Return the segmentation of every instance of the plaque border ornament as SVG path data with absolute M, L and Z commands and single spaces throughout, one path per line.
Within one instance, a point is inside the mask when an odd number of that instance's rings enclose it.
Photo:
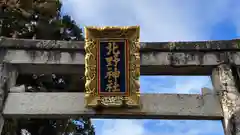
M 140 107 L 140 86 L 139 82 L 140 74 L 140 41 L 139 43 L 140 27 L 138 26 L 122 26 L 124 27 L 116 26 L 111 26 L 99 27 L 91 26 L 84 28 L 85 32 L 85 46 L 84 46 L 86 54 L 85 55 L 85 76 L 86 80 L 85 85 L 85 106 L 93 108 L 101 106 L 102 107 Z M 129 78 L 128 83 L 128 95 L 102 95 L 98 94 L 98 89 L 97 83 L 98 85 L 97 58 L 98 58 L 97 54 L 99 42 L 101 39 L 110 41 L 111 40 L 117 40 L 115 39 L 126 40 L 128 43 L 128 47 L 124 49 L 128 52 L 129 56 L 127 61 L 125 61 L 129 68 L 128 69 Z

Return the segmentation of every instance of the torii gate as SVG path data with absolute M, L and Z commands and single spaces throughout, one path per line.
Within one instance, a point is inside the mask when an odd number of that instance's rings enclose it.
M 8 93 L 9 89 L 15 85 L 18 74 L 29 74 L 33 73 L 38 74 L 50 74 L 53 72 L 57 74 L 68 74 L 79 78 L 75 83 L 81 83 L 77 89 L 84 89 L 84 81 L 80 82 L 80 78 L 84 76 L 84 42 L 66 41 L 33 40 L 4 38 L 0 38 L 1 57 L 1 103 L 2 117 L 0 123 L 2 128 L 5 118 L 57 118 L 66 118 L 72 116 L 82 116 L 94 118 L 150 119 L 190 119 L 213 120 L 223 120 L 225 135 L 240 135 L 240 104 L 239 91 L 237 87 L 239 82 L 240 50 L 239 46 L 240 40 L 220 41 L 188 42 L 177 42 L 173 43 L 163 42 L 147 42 L 141 43 L 141 75 L 210 75 L 214 86 L 214 92 L 204 87 L 201 95 L 195 94 L 141 94 L 141 99 L 142 107 L 139 109 L 110 109 L 98 111 L 84 108 L 84 93 L 79 92 L 63 93 Z M 4 97 L 7 97 L 5 102 Z

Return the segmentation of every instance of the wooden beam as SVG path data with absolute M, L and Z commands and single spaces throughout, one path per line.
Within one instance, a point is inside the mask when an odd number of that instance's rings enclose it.
M 141 94 L 141 108 L 135 109 L 115 109 L 101 110 L 95 111 L 91 109 L 86 109 L 84 106 L 84 93 L 9 93 L 5 106 L 3 113 L 4 117 L 19 118 L 40 118 L 42 117 L 47 118 L 54 117 L 58 118 L 69 117 L 82 116 L 94 118 L 111 118 L 134 119 L 198 119 L 207 119 L 211 120 L 222 119 L 222 111 L 218 101 L 212 94 L 197 95 L 179 94 Z

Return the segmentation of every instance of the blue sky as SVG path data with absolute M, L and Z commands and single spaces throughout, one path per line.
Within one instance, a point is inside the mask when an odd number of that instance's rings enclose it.
M 240 33 L 240 0 L 155 0 L 84 0 L 62 0 L 63 4 L 63 8 L 62 12 L 71 16 L 80 27 L 92 25 L 98 26 L 113 25 L 121 26 L 128 25 L 140 25 L 141 33 L 140 32 L 141 41 L 183 41 L 206 40 L 231 39 L 239 37 Z M 93 122 L 95 126 L 97 135 L 180 135 L 223 135 L 222 123 L 219 121 L 175 120 L 177 121 L 169 120 L 105 120 L 95 119 Z M 141 92 L 154 93 L 200 93 L 200 89 L 203 87 L 207 87 L 212 88 L 210 78 L 206 76 L 151 76 L 141 76 L 140 80 L 141 86 Z

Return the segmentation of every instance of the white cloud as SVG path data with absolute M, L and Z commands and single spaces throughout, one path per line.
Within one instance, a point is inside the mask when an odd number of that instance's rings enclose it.
M 144 133 L 144 128 L 141 122 L 134 120 L 104 120 L 104 125 L 103 123 L 102 129 L 105 129 L 99 134 L 104 135 L 114 135 L 112 134 L 117 135 L 143 135 Z
M 140 0 L 123 0 L 119 1 L 105 0 L 62 0 L 64 5 L 63 10 L 71 15 L 77 23 L 83 26 L 88 25 L 140 25 L 141 31 L 141 41 L 153 41 L 194 40 L 198 40 L 209 39 L 211 32 L 211 27 L 216 24 L 227 19 L 232 19 L 236 27 L 240 26 L 239 11 L 240 4 L 236 4 L 234 0 L 188 0 L 176 1 L 178 0 L 150 0 L 146 1 Z
M 160 135 L 158 134 L 165 135 L 215 135 L 213 134 L 219 135 L 223 135 L 223 129 L 221 123 L 217 121 L 208 121 L 178 120 L 119 120 L 121 119 L 115 120 L 107 120 L 93 119 L 94 123 L 99 123 L 96 126 L 97 134 L 95 135 L 113 135 L 111 134 L 118 135 Z
M 140 79 L 141 88 L 140 88 L 142 93 L 176 93 L 187 94 L 189 93 L 194 94 L 201 93 L 201 88 L 205 87 L 212 88 L 211 80 L 210 77 L 206 76 L 141 76 Z
M 217 24 L 223 21 L 228 20 L 232 21 L 235 25 L 239 35 L 240 33 L 240 4 L 235 3 L 235 0 L 156 0 L 91 0 L 62 0 L 64 12 L 72 16 L 75 21 L 81 26 L 98 25 L 98 26 L 109 25 L 116 25 L 120 26 L 125 25 L 140 25 L 141 33 L 141 41 L 161 41 L 206 40 L 210 39 L 212 32 L 212 27 Z M 103 120 L 102 125 L 98 123 L 96 127 L 102 127 L 101 131 L 97 132 L 97 135 L 116 135 L 120 134 L 123 135 L 155 135 L 143 127 L 143 122 L 138 122 L 131 120 Z M 159 84 L 151 85 L 146 81 L 145 83 L 145 87 L 149 87 L 153 92 L 158 92 L 162 86 L 167 92 L 169 90 L 180 93 L 185 93 L 195 91 L 204 86 L 212 86 L 208 83 L 209 79 L 199 78 L 192 78 L 185 80 L 182 79 L 175 79 L 175 88 L 171 87 L 170 88 Z M 205 127 L 204 123 L 197 123 L 202 127 L 192 129 L 192 124 L 188 124 L 190 130 L 183 135 L 197 135 L 202 134 L 199 129 Z M 181 123 L 177 123 L 180 124 L 172 127 L 178 129 Z M 177 135 L 181 135 L 180 132 L 173 132 Z M 183 124 L 182 124 L 182 126 L 188 126 Z
M 210 77 L 202 76 L 187 76 L 183 77 L 178 77 L 176 83 L 176 90 L 175 88 L 176 93 L 201 93 L 201 88 L 208 87 L 208 88 L 212 88 L 211 80 Z
M 176 83 L 176 78 L 172 76 L 141 76 L 140 79 L 140 87 L 141 93 L 176 93 L 175 89 Z
M 223 134 L 223 129 L 221 123 L 217 123 L 217 121 L 205 121 L 181 120 L 164 120 L 156 122 L 156 127 L 164 129 L 166 127 L 168 127 L 168 129 L 173 129 L 171 130 L 162 130 L 161 134 L 166 135 L 164 134 L 175 135 L 194 135 L 211 134 L 211 135 L 215 133 L 216 134 Z M 215 130 L 218 129 L 218 131 Z

